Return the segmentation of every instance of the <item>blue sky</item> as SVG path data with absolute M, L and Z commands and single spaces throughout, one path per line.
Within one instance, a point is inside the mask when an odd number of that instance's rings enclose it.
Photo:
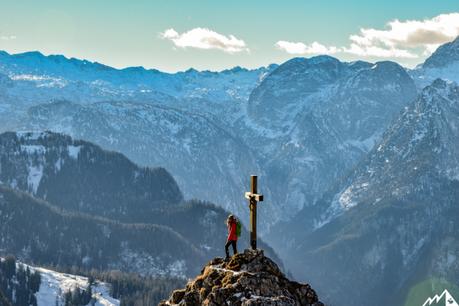
M 217 70 L 238 66 L 253 68 L 274 63 L 280 63 L 294 56 L 308 57 L 321 53 L 326 53 L 344 60 L 362 59 L 372 61 L 391 59 L 408 66 L 418 64 L 441 43 L 452 39 L 459 34 L 459 14 L 459 0 L 412 0 L 360 1 L 356 0 L 311 1 L 289 0 L 277 1 L 241 0 L 223 1 L 195 0 L 133 1 L 111 0 L 104 1 L 88 0 L 68 1 L 0 0 L 0 49 L 13 53 L 36 50 L 49 54 L 59 54 L 101 62 L 115 67 L 140 66 L 168 71 L 185 70 L 189 68 Z M 399 24 L 389 23 L 399 19 Z

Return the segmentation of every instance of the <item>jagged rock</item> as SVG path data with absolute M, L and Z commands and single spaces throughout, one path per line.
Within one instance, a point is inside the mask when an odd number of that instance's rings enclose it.
M 173 292 L 169 300 L 160 302 L 159 306 L 174 305 L 206 305 L 210 306 L 225 305 L 256 306 L 261 305 L 290 306 L 304 305 L 323 306 L 314 290 L 307 284 L 297 283 L 286 278 L 279 268 L 272 260 L 265 256 L 263 250 L 247 250 L 232 257 L 229 261 L 225 261 L 221 258 L 214 258 L 202 269 L 201 274 L 187 284 L 185 288 Z

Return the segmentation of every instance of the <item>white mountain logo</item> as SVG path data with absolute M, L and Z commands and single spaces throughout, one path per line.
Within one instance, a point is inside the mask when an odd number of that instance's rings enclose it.
M 438 295 L 433 296 L 435 297 L 430 298 L 430 297 L 426 300 L 422 306 L 440 305 L 443 306 L 459 306 L 459 305 L 448 291 L 448 290 L 445 289 L 440 296 Z

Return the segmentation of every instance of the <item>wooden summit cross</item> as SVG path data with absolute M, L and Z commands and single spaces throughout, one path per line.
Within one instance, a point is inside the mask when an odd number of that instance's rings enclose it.
M 250 216 L 250 244 L 254 251 L 257 247 L 257 231 L 256 227 L 257 217 L 257 202 L 263 201 L 263 195 L 257 193 L 257 176 L 251 174 L 251 191 L 245 193 L 245 197 L 249 200 Z

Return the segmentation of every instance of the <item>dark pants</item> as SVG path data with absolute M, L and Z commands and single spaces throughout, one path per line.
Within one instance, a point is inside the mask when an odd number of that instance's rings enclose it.
M 226 258 L 229 258 L 229 246 L 232 245 L 234 255 L 235 254 L 237 254 L 237 241 L 235 240 L 228 240 L 226 244 L 225 245 Z

